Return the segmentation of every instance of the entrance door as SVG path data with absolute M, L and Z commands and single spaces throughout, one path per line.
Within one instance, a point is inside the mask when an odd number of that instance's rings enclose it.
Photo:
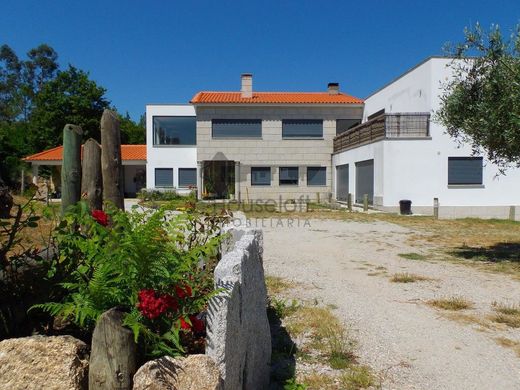
M 347 201 L 349 190 L 349 167 L 348 163 L 343 165 L 336 166 L 336 199 L 342 201 Z
M 356 203 L 363 203 L 363 198 L 366 193 L 368 197 L 369 204 L 373 204 L 374 188 L 374 159 L 370 160 L 362 161 L 356 163 Z
M 205 161 L 203 171 L 203 199 L 229 199 L 234 195 L 235 189 L 235 165 L 234 161 Z

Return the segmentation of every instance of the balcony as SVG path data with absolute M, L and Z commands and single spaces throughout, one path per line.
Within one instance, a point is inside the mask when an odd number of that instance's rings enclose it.
M 430 113 L 397 113 L 393 114 L 384 114 L 371 120 L 361 124 L 345 132 L 338 135 L 334 138 L 334 153 L 338 153 L 350 149 L 385 139 L 421 139 L 430 137 L 429 127 L 430 117 Z

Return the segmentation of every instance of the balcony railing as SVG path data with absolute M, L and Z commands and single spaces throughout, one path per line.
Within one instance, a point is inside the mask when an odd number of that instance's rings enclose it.
M 430 113 L 396 113 L 394 114 L 385 114 L 359 125 L 345 132 L 338 135 L 334 138 L 334 153 L 336 153 L 385 139 L 398 139 L 400 138 L 407 139 L 425 138 L 430 137 L 429 127 L 430 117 Z

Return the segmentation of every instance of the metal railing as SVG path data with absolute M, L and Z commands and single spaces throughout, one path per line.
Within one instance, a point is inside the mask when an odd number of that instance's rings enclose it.
M 406 138 L 426 138 L 430 136 L 429 126 L 430 120 L 430 113 L 396 113 L 394 114 L 385 114 L 359 125 L 341 134 L 337 135 L 334 139 L 334 153 L 339 152 L 385 139 Z

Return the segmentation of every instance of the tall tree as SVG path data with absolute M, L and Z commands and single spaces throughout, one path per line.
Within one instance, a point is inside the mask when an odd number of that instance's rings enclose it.
M 93 138 L 100 141 L 100 119 L 104 109 L 109 107 L 109 101 L 104 97 L 106 90 L 102 87 L 98 86 L 94 81 L 89 79 L 89 74 L 70 65 L 67 70 L 58 72 L 56 78 L 45 83 L 40 92 L 35 96 L 34 107 L 30 116 L 31 132 L 31 142 L 37 150 L 41 150 L 62 144 L 62 130 L 65 124 L 72 123 L 82 127 L 84 139 Z
M 21 76 L 22 64 L 14 51 L 7 45 L 2 45 L 0 48 L 0 122 L 13 122 L 21 112 L 21 95 L 19 90 L 21 82 Z
M 124 116 L 120 114 L 119 115 L 121 134 L 121 143 L 126 144 L 146 144 L 146 135 L 145 114 L 141 115 L 139 122 L 134 122 L 130 116 L 128 112 Z
M 440 108 L 436 114 L 437 120 L 447 128 L 447 132 L 457 140 L 471 145 L 475 153 L 486 153 L 489 160 L 499 165 L 502 170 L 512 165 L 520 166 L 520 25 L 516 28 L 509 39 L 504 38 L 498 26 L 494 26 L 488 31 L 484 31 L 478 23 L 473 29 L 465 28 L 465 41 L 448 49 L 448 53 L 456 58 L 451 65 L 453 72 L 453 79 L 446 84 L 446 93 L 442 96 Z

